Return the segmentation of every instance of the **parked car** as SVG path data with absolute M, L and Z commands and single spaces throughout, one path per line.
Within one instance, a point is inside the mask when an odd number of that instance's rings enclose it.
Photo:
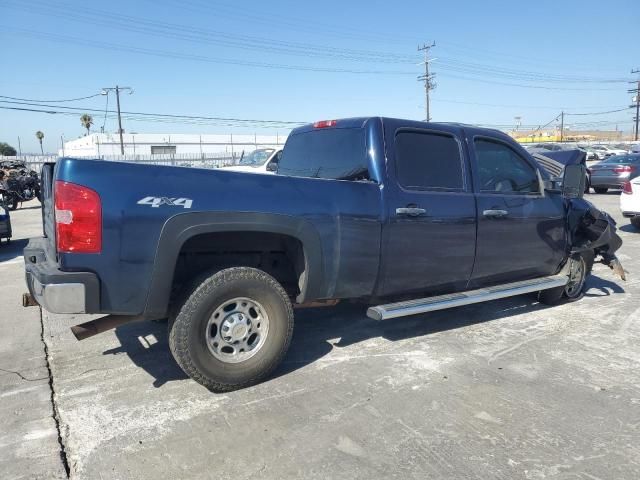
M 596 162 L 601 160 L 605 158 L 603 153 L 600 151 L 596 150 L 589 146 L 578 146 L 581 150 L 585 151 L 587 155 L 586 158 L 587 162 Z
M 601 162 L 589 167 L 591 178 L 591 185 L 596 193 L 605 193 L 611 188 L 617 189 L 621 188 L 626 181 L 633 179 L 640 175 L 640 154 L 626 154 L 624 155 L 612 156 Z
M 236 165 L 221 167 L 223 169 L 231 171 L 253 173 L 274 174 L 277 170 L 278 162 L 282 153 L 282 149 L 267 148 L 263 149 L 257 149 L 245 155 L 243 151 L 243 153 L 238 164 Z
M 282 360 L 292 338 L 295 307 L 331 305 L 348 298 L 369 304 L 367 315 L 374 320 L 384 320 L 532 292 L 547 304 L 579 299 L 594 260 L 599 260 L 624 275 L 615 253 L 622 243 L 612 218 L 583 199 L 584 165 L 565 166 L 563 179 L 555 180 L 515 141 L 500 131 L 461 125 L 370 117 L 318 122 L 295 129 L 287 139 L 276 175 L 253 175 L 221 169 L 210 170 L 62 158 L 43 167 L 44 237 L 31 239 L 24 253 L 28 292 L 22 299 L 26 306 L 36 301 L 46 310 L 59 313 L 96 313 L 109 315 L 71 328 L 79 340 L 133 320 L 169 318 L 169 346 L 180 367 L 193 379 L 215 392 L 250 386 L 269 374 Z
M 620 198 L 620 206 L 623 216 L 629 218 L 632 224 L 636 227 L 640 229 L 640 177 L 636 177 L 635 179 L 626 181 L 623 185 L 623 189 Z
M 628 154 L 628 150 L 615 148 L 611 146 L 605 145 L 593 145 L 591 148 L 599 153 L 601 158 L 607 158 L 612 156 Z
M 12 236 L 12 232 L 10 216 L 9 211 L 5 204 L 0 200 L 0 241 L 5 238 L 9 242 Z

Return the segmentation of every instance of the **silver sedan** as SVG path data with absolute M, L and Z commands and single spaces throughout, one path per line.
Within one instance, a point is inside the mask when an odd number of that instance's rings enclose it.
M 590 179 L 590 184 L 596 193 L 606 193 L 609 188 L 620 189 L 625 182 L 640 176 L 640 154 L 628 154 L 624 155 L 618 155 L 610 157 L 603 161 L 589 167 Z

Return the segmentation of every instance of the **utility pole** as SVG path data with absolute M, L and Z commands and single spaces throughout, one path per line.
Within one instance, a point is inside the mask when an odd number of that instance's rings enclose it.
M 561 114 L 561 118 L 560 137 L 560 141 L 562 144 L 563 140 L 564 124 L 564 111 L 562 111 Z
M 115 87 L 108 87 L 102 89 L 102 95 L 108 95 L 109 92 L 114 91 L 116 95 L 117 109 L 118 122 L 119 130 L 119 134 L 121 150 L 121 154 L 124 155 L 123 133 L 121 117 L 120 103 L 120 99 L 119 95 L 121 91 L 125 90 L 129 91 L 129 95 L 133 93 L 133 89 L 129 87 L 120 87 L 116 85 Z
M 639 136 L 639 132 L 640 110 L 640 78 L 637 83 L 637 88 L 629 90 L 629 93 L 635 93 L 635 116 L 634 120 L 635 120 L 634 140 L 638 142 Z M 636 73 L 640 75 L 640 69 L 636 69 L 631 71 L 632 74 Z M 629 82 L 632 83 L 636 83 L 636 82 Z M 630 106 L 633 108 L 634 105 Z
M 424 58 L 425 74 L 418 77 L 418 81 L 423 81 L 425 90 L 425 121 L 431 121 L 430 108 L 430 91 L 436 88 L 436 83 L 434 82 L 435 74 L 429 72 L 429 63 L 436 59 L 429 59 L 429 52 L 431 48 L 436 46 L 435 42 L 429 45 L 425 44 L 418 47 L 418 51 L 424 51 L 425 59 Z
M 18 137 L 18 146 L 19 156 L 22 157 L 21 142 L 19 135 Z

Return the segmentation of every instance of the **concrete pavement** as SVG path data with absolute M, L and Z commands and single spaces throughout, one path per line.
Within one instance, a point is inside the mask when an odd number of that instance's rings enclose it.
M 585 299 L 549 309 L 526 296 L 382 323 L 367 320 L 362 307 L 350 306 L 296 312 L 296 328 L 291 349 L 277 375 L 256 387 L 216 396 L 185 377 L 168 352 L 165 323 L 148 322 L 130 324 L 78 343 L 67 328 L 88 317 L 45 314 L 43 323 L 62 443 L 72 478 L 93 479 L 191 478 L 204 479 L 283 478 L 417 478 L 635 479 L 640 477 L 640 352 L 637 347 L 640 336 L 640 233 L 619 217 L 616 194 L 588 196 L 621 221 L 624 244 L 619 256 L 631 275 L 624 284 L 605 267 L 596 264 Z M 46 361 L 36 355 L 40 336 L 37 329 L 29 334 L 33 343 L 14 350 L 0 359 L 17 368 L 32 365 L 21 359 L 29 348 L 34 348 L 35 377 L 46 376 Z M 55 435 L 28 442 L 30 446 L 43 445 L 40 451 L 51 451 L 51 477 L 61 472 Z M 28 423 L 15 420 L 5 438 L 16 445 Z M 42 405 L 42 421 L 52 420 L 45 393 L 34 406 Z M 0 291 L 3 304 L 16 300 L 18 288 Z M 0 443 L 2 458 L 18 449 Z M 15 315 L 36 315 L 34 308 Z M 14 228 L 18 233 L 22 220 L 18 215 Z
M 11 243 L 0 245 L 0 316 L 1 320 L 0 353 L 0 476 L 4 478 L 45 479 L 66 478 L 54 416 L 52 394 L 49 384 L 50 380 L 44 342 L 42 338 L 42 328 L 40 312 L 38 308 L 24 309 L 21 305 L 21 295 L 25 290 L 22 251 L 28 237 L 40 234 L 42 229 L 37 201 L 24 204 L 26 208 L 11 213 L 14 237 Z

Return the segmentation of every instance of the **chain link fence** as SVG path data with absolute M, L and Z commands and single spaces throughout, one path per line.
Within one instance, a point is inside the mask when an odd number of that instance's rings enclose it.
M 87 159 L 95 159 L 107 161 L 125 162 L 145 164 L 174 166 L 198 168 L 216 168 L 224 166 L 236 164 L 240 158 L 240 154 L 219 153 L 221 154 L 165 154 L 143 155 L 132 154 L 130 155 L 106 155 L 87 157 Z M 20 156 L 0 156 L 0 162 L 9 161 L 24 161 L 29 169 L 40 172 L 43 163 L 56 162 L 59 157 L 58 155 L 22 155 Z

